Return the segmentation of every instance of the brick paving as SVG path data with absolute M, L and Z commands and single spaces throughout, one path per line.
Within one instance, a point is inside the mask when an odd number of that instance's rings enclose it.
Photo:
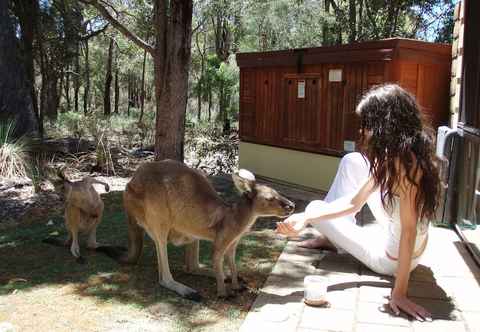
M 241 332 L 258 331 L 293 331 L 302 332 L 339 331 L 376 332 L 391 331 L 480 332 L 480 271 L 457 236 L 452 230 L 434 227 L 431 231 L 427 248 L 418 267 L 412 272 L 409 288 L 409 296 L 416 302 L 426 307 L 433 315 L 433 322 L 414 322 L 403 315 L 396 317 L 385 310 L 386 296 L 390 294 L 393 279 L 372 272 L 348 254 L 338 254 L 326 251 L 304 249 L 297 247 L 295 241 L 289 241 L 247 316 L 240 330 Z M 322 275 L 328 286 L 327 297 L 331 307 L 325 308 L 310 307 L 303 303 L 303 280 L 305 275 Z

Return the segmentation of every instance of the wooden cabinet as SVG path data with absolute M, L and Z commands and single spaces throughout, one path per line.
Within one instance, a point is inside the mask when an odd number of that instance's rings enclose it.
M 396 82 L 414 94 L 425 113 L 435 127 L 446 123 L 448 119 L 449 85 L 451 54 L 450 45 L 429 43 L 404 39 L 390 39 L 386 40 L 353 44 L 334 47 L 324 47 L 296 50 L 237 54 L 237 62 L 240 68 L 240 137 L 242 141 L 333 155 L 342 155 L 345 151 L 345 147 L 352 147 L 358 136 L 359 121 L 354 111 L 363 93 L 373 86 L 387 82 Z

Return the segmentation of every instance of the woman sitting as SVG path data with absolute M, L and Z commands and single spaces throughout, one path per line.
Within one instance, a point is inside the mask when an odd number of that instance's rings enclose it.
M 389 305 L 397 315 L 402 310 L 419 320 L 431 319 L 430 312 L 407 298 L 407 292 L 410 273 L 417 265 L 427 243 L 429 220 L 433 220 L 438 201 L 438 194 L 440 185 L 437 166 L 435 160 L 433 139 L 431 133 L 423 122 L 421 113 L 413 96 L 397 85 L 389 84 L 372 89 L 361 100 L 356 111 L 360 117 L 361 151 L 368 161 L 363 163 L 359 159 L 360 154 L 347 155 L 343 161 L 347 166 L 353 162 L 356 167 L 341 167 L 334 183 L 359 183 L 359 189 L 348 195 L 343 184 L 344 196 L 328 201 L 312 201 L 303 213 L 294 214 L 277 226 L 277 232 L 289 236 L 297 236 L 302 229 L 309 224 L 316 228 L 325 238 L 315 239 L 317 245 L 328 245 L 329 242 L 352 255 L 372 270 L 381 274 L 395 276 L 395 282 L 390 298 Z M 351 221 L 353 217 L 369 199 L 372 209 L 377 219 L 389 219 L 381 237 L 364 227 L 360 227 Z M 379 199 L 387 214 L 377 205 Z M 348 181 L 347 177 L 354 177 Z

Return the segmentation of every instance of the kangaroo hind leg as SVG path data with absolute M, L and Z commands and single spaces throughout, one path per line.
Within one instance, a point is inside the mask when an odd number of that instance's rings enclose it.
M 198 292 L 193 289 L 174 280 L 171 274 L 169 266 L 167 249 L 168 237 L 169 230 L 162 230 L 159 234 L 155 234 L 154 242 L 156 247 L 158 264 L 159 274 L 159 281 L 160 285 L 175 292 L 185 298 L 195 301 L 200 301 L 201 297 Z

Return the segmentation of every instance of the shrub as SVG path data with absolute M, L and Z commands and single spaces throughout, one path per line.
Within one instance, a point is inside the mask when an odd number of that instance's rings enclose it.
M 85 117 L 82 113 L 76 112 L 67 112 L 65 113 L 60 113 L 57 122 L 57 126 L 60 132 L 69 135 L 73 134 L 75 138 L 80 138 L 85 136 L 86 132 L 85 124 Z
M 27 176 L 28 162 L 28 150 L 29 144 L 26 136 L 22 136 L 17 138 L 13 136 L 15 125 L 13 121 L 9 121 L 4 123 L 0 123 L 0 177 L 8 178 L 19 177 L 23 177 Z

